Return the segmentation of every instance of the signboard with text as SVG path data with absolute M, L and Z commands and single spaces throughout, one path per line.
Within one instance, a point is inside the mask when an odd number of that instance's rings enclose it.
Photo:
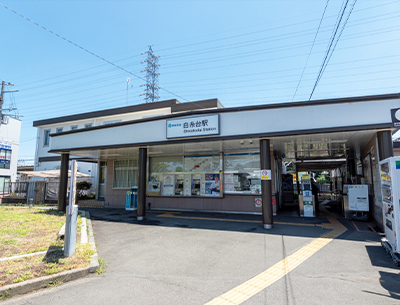
M 176 119 L 166 120 L 167 128 L 167 139 L 173 138 L 194 137 L 201 136 L 216 135 L 220 134 L 219 121 L 219 117 L 218 113 L 213 115 L 194 116 Z
M 391 109 L 392 126 L 393 127 L 397 128 L 400 127 L 400 108 L 395 108 L 397 109 Z
M 8 150 L 12 150 L 11 144 L 4 142 L 0 142 L 0 148 L 3 149 Z

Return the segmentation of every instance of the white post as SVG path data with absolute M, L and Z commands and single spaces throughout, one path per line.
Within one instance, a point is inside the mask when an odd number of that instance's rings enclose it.
M 76 237 L 76 230 L 78 210 L 76 204 L 75 206 L 76 188 L 77 161 L 72 161 L 71 174 L 70 192 L 69 199 L 69 205 L 67 206 L 66 225 L 65 235 L 64 252 L 64 256 L 68 257 L 68 256 L 72 255 L 75 251 Z

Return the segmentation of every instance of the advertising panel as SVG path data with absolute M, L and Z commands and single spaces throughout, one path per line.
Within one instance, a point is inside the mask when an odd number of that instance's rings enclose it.
M 205 195 L 208 196 L 220 196 L 220 191 L 219 174 L 205 174 Z

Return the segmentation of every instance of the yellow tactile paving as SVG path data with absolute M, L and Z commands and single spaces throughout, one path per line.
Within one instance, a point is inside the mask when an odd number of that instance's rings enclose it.
M 329 214 L 324 212 L 324 215 L 330 222 L 329 226 L 324 224 L 324 228 L 334 229 L 333 230 L 316 239 L 310 243 L 258 275 L 218 297 L 205 304 L 208 305 L 217 305 L 239 304 L 250 298 L 284 276 L 333 240 L 347 230 L 341 223 Z

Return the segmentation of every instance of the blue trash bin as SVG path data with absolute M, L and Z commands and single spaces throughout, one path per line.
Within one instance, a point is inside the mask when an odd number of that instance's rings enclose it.
M 126 198 L 126 210 L 137 210 L 137 191 L 138 187 L 136 186 L 132 186 L 131 191 L 127 191 Z
M 126 208 L 127 210 L 130 209 L 131 203 L 131 191 L 127 191 L 126 196 Z
M 130 202 L 131 206 L 131 209 L 136 210 L 137 210 L 137 199 L 138 187 L 136 186 L 132 186 L 131 191 L 131 198 Z

